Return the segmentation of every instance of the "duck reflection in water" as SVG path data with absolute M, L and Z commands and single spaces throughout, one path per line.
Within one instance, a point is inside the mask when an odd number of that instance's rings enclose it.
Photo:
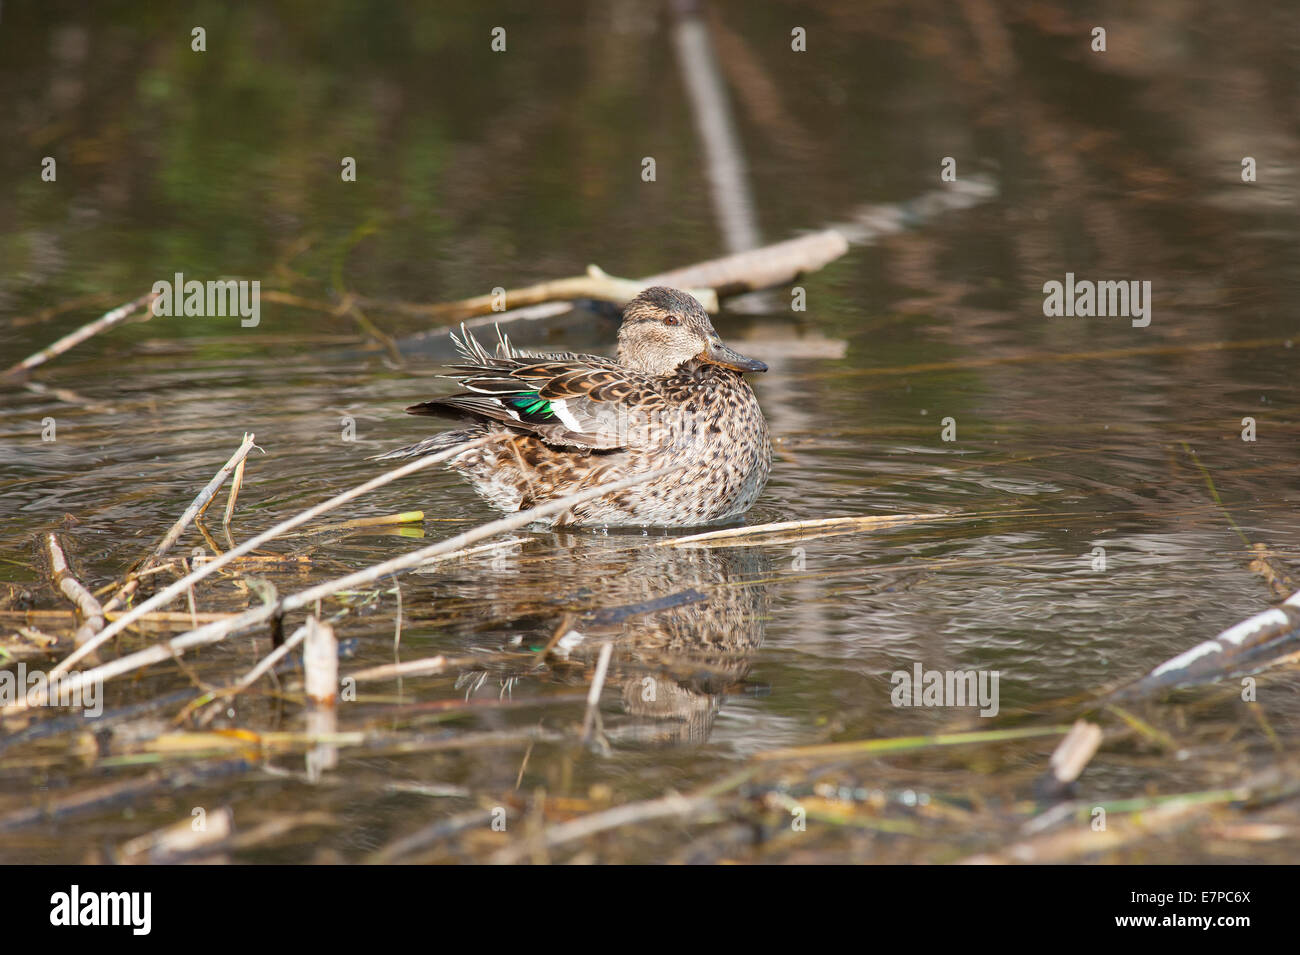
M 625 547 L 630 538 L 578 538 L 565 534 L 566 560 L 558 582 L 552 575 L 544 582 L 552 606 L 561 605 L 563 612 L 532 623 L 526 644 L 547 646 L 544 655 L 552 678 L 576 685 L 589 685 L 604 643 L 613 644 L 603 699 L 618 686 L 624 712 L 633 718 L 630 724 L 604 723 L 603 739 L 668 744 L 705 742 L 725 696 L 742 690 L 755 651 L 763 642 L 768 605 L 769 558 L 758 549 L 741 547 L 713 549 L 657 546 L 638 536 L 634 549 Z M 496 593 L 477 598 L 518 603 L 522 589 L 534 589 L 532 608 L 535 614 L 537 581 L 524 588 L 509 568 L 527 577 L 527 559 L 498 561 L 490 586 Z M 537 672 L 495 673 L 502 681 L 518 686 L 518 678 L 537 677 Z M 482 685 L 485 672 L 462 674 L 460 684 Z

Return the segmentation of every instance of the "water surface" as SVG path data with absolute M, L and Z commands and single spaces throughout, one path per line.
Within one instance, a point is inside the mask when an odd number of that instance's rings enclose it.
M 106 861 L 133 837 L 226 806 L 243 832 L 269 820 L 296 820 L 282 834 L 221 850 L 241 861 L 359 861 L 441 819 L 449 830 L 401 858 L 482 861 L 578 814 L 711 785 L 776 747 L 1072 721 L 1085 695 L 1141 674 L 1277 599 L 1248 545 L 1266 544 L 1293 574 L 1300 540 L 1295 293 L 1300 283 L 1294 10 L 1248 15 L 1203 4 L 1109 14 L 1110 52 L 1088 51 L 1089 19 L 1069 4 L 961 15 L 944 6 L 832 4 L 826 12 L 717 3 L 710 23 L 732 104 L 762 240 L 775 241 L 938 190 L 941 157 L 996 184 L 996 196 L 854 246 L 841 261 L 801 279 L 808 310 L 794 313 L 782 288 L 716 317 L 723 338 L 772 367 L 754 382 L 777 444 L 774 474 L 748 523 L 910 513 L 961 518 L 753 547 L 678 549 L 661 533 L 517 531 L 501 548 L 417 572 L 325 606 L 345 646 L 342 672 L 441 654 L 459 662 L 446 674 L 363 684 L 338 721 L 372 742 L 340 748 L 336 767 L 310 779 L 303 755 L 142 756 L 129 735 L 157 736 L 200 689 L 233 681 L 271 648 L 267 633 L 235 639 L 107 687 L 109 710 L 149 703 L 98 744 L 89 733 L 13 734 L 0 755 L 0 860 Z M 360 327 L 347 297 L 430 303 L 577 273 L 593 261 L 615 275 L 647 275 L 724 252 L 667 17 L 632 4 L 402 10 L 329 3 L 172 11 L 4 8 L 0 84 L 13 108 L 0 115 L 0 364 L 9 365 L 163 278 L 234 276 L 323 307 L 263 299 L 261 320 L 155 318 L 101 335 L 2 391 L 0 421 L 0 577 L 7 609 L 65 607 L 34 557 L 38 535 L 56 529 L 90 588 L 111 584 L 152 547 L 249 430 L 258 436 L 230 533 L 235 543 L 380 471 L 367 456 L 422 438 L 435 423 L 400 413 L 448 386 L 434 376 L 451 347 L 418 316 L 367 303 L 363 317 L 397 342 L 390 348 Z M 792 763 L 758 776 L 728 812 L 648 822 L 532 857 L 652 861 L 949 861 L 1022 839 L 1055 736 L 988 747 Z M 1172 749 L 1105 713 L 1106 743 L 1078 785 L 1094 802 L 1229 788 L 1269 771 L 1292 781 L 1300 711 L 1293 666 L 1258 676 L 1257 703 L 1243 704 L 1236 680 L 1135 705 Z M 432 472 L 387 486 L 341 511 L 338 520 L 423 509 L 418 527 L 289 538 L 263 550 L 297 559 L 246 571 L 287 592 L 384 560 L 494 517 L 453 475 Z M 1116 861 L 1281 861 L 1294 858 L 1300 822 L 1285 802 L 1072 857 Z M 999 671 L 1001 713 L 893 705 L 890 674 L 925 669 Z M 1043 283 L 1078 278 L 1151 282 L 1152 319 L 1044 317 Z M 304 728 L 295 671 L 259 685 L 212 725 L 258 733 Z M 509 328 L 519 345 L 612 351 L 615 322 L 594 310 Z M 824 801 L 857 819 L 792 835 L 776 791 Z M 12 814 L 134 779 L 141 790 L 20 826 Z M 232 611 L 253 603 L 242 577 L 223 577 L 197 591 L 199 611 Z M 579 738 L 599 645 L 615 642 L 592 741 Z M 202 535 L 188 532 L 176 552 L 229 547 L 219 524 L 224 491 Z M 537 653 L 569 629 L 585 637 L 546 659 Z M 511 814 L 505 834 L 477 819 L 499 805 Z M 188 49 L 193 18 L 208 28 L 208 52 Z M 808 53 L 788 50 L 792 23 L 809 29 Z M 490 53 L 490 29 L 508 25 L 508 53 Z M 1241 182 L 1242 156 L 1257 157 L 1258 181 Z M 357 158 L 357 182 L 339 180 L 342 156 Z M 39 180 L 44 155 L 57 157 L 57 182 Z M 657 182 L 639 177 L 645 155 L 657 157 Z M 122 651 L 159 639 L 128 632 Z

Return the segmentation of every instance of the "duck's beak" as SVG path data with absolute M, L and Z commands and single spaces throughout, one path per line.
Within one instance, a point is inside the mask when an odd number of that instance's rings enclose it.
M 718 365 L 739 372 L 764 372 L 768 370 L 768 366 L 764 362 L 746 357 L 733 350 L 719 339 L 710 339 L 699 357 L 701 361 Z

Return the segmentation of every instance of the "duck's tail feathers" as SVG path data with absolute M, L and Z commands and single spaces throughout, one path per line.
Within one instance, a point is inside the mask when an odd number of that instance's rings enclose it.
M 481 427 L 444 432 L 414 444 L 371 457 L 367 460 L 384 461 L 416 457 L 452 448 L 480 437 L 483 433 Z
M 454 331 L 450 333 L 450 337 L 457 351 L 467 364 L 479 367 L 493 368 L 511 362 L 522 354 L 513 347 L 507 334 L 503 332 L 499 324 L 495 326 L 497 335 L 496 352 L 495 357 L 475 336 L 462 321 L 459 336 Z
M 503 332 L 498 322 L 496 328 L 498 339 L 497 351 L 499 357 L 505 359 L 512 359 L 518 357 L 520 353 L 515 350 L 512 345 L 507 334 Z

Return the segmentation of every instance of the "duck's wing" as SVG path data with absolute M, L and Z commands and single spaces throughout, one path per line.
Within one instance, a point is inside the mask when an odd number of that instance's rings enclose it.
M 465 361 L 454 365 L 462 392 L 407 407 L 407 414 L 449 416 L 498 422 L 518 431 L 534 434 L 548 444 L 599 449 L 627 447 L 630 431 L 665 404 L 655 378 L 626 369 L 607 357 L 570 353 L 530 355 L 515 349 L 501 334 L 495 354 L 488 352 L 462 325 L 462 337 L 455 341 Z

